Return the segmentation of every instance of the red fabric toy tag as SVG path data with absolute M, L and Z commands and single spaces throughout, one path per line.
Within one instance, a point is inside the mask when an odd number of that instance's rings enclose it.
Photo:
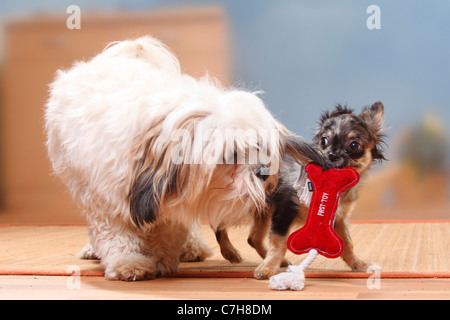
M 324 256 L 330 258 L 337 258 L 342 254 L 344 247 L 343 241 L 336 233 L 333 228 L 335 215 L 339 199 L 340 194 L 347 189 L 356 185 L 359 181 L 359 174 L 352 168 L 348 167 L 340 169 L 331 169 L 323 171 L 322 167 L 312 164 L 308 164 L 304 167 L 309 179 L 313 185 L 313 193 L 306 223 L 302 228 L 294 232 L 289 236 L 287 244 L 288 249 L 295 254 L 302 254 L 314 249 Z

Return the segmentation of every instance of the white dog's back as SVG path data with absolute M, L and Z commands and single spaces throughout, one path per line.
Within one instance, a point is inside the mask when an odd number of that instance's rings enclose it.
M 61 176 L 68 186 L 74 198 L 86 207 L 101 205 L 103 209 L 117 213 L 126 212 L 123 201 L 126 181 L 130 170 L 130 147 L 137 136 L 151 125 L 151 121 L 156 118 L 158 113 L 167 114 L 170 104 L 165 104 L 156 97 L 154 93 L 167 91 L 165 87 L 170 79 L 179 78 L 180 72 L 178 60 L 159 42 L 149 37 L 145 37 L 136 40 L 112 43 L 100 54 L 87 62 L 76 62 L 72 68 L 66 71 L 59 70 L 55 80 L 50 86 L 51 93 L 45 113 L 49 155 L 55 173 Z
M 136 58 L 145 61 L 150 64 L 152 68 L 166 70 L 164 71 L 171 72 L 180 73 L 180 65 L 178 60 L 165 45 L 154 38 L 148 36 L 142 37 L 135 40 L 119 41 L 113 42 L 108 45 L 101 54 L 94 58 L 96 60 L 109 60 L 116 57 L 122 58 L 126 57 L 131 59 Z

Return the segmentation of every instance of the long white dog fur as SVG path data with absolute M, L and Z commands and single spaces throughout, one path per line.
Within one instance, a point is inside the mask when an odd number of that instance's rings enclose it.
M 55 173 L 64 181 L 75 201 L 80 205 L 88 223 L 89 243 L 80 253 L 83 258 L 100 258 L 107 279 L 136 280 L 147 279 L 177 271 L 179 261 L 203 260 L 212 253 L 198 232 L 198 222 L 207 221 L 214 228 L 233 226 L 264 212 L 267 205 L 263 179 L 255 173 L 264 165 L 276 175 L 286 152 L 300 161 L 316 160 L 304 151 L 305 143 L 274 119 L 257 95 L 239 90 L 227 90 L 208 78 L 197 80 L 181 72 L 178 60 L 163 44 L 151 37 L 145 37 L 132 41 L 115 42 L 109 45 L 100 54 L 88 61 L 76 62 L 68 71 L 59 70 L 50 88 L 50 95 L 45 112 L 48 153 Z M 263 153 L 270 158 L 265 164 L 258 156 Z M 230 144 L 229 132 L 234 134 Z M 247 158 L 239 162 L 240 155 Z

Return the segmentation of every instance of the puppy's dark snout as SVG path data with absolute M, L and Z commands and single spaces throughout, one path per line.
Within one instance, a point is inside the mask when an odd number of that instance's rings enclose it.
M 340 158 L 339 156 L 333 153 L 330 153 L 328 156 L 329 160 L 333 162 L 335 162 L 339 160 Z

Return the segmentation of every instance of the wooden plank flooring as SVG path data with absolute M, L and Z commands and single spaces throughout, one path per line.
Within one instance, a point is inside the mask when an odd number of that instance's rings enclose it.
M 450 268 L 449 252 L 450 244 L 450 222 L 433 222 L 413 223 L 358 223 L 349 225 L 357 254 L 366 261 L 373 261 L 381 266 L 383 278 L 404 273 L 422 274 L 422 278 L 438 276 L 443 277 L 443 273 L 449 274 Z M 64 275 L 71 274 L 70 266 L 77 266 L 83 274 L 96 275 L 102 274 L 103 270 L 98 261 L 80 260 L 76 254 L 87 243 L 87 228 L 83 226 L 43 226 L 24 225 L 20 226 L 5 226 L 0 229 L 0 242 L 2 246 L 0 253 L 0 274 Z M 185 277 L 222 277 L 226 274 L 234 273 L 244 277 L 250 277 L 261 260 L 256 251 L 247 244 L 248 226 L 229 229 L 230 240 L 240 251 L 244 261 L 239 264 L 231 264 L 222 257 L 214 234 L 208 225 L 202 225 L 204 239 L 213 250 L 214 255 L 203 262 L 189 263 L 181 263 L 179 271 Z M 352 278 L 359 275 L 352 273 L 342 259 L 328 259 L 320 255 L 308 269 L 307 273 L 323 274 L 328 273 L 334 278 Z M 298 264 L 305 258 L 288 252 L 286 257 L 294 264 Z
M 260 281 L 249 278 L 232 279 L 228 278 L 211 278 L 207 279 L 189 278 L 163 278 L 150 281 L 132 282 L 108 281 L 100 277 L 34 276 L 0 276 L 0 299 L 148 299 L 153 300 L 166 299 L 238 300 L 242 299 L 261 300 L 280 300 L 331 299 L 450 299 L 450 279 L 380 279 L 380 289 L 368 289 L 366 279 L 306 279 L 306 285 L 304 290 L 299 292 L 287 291 L 273 291 L 267 288 L 268 281 Z

